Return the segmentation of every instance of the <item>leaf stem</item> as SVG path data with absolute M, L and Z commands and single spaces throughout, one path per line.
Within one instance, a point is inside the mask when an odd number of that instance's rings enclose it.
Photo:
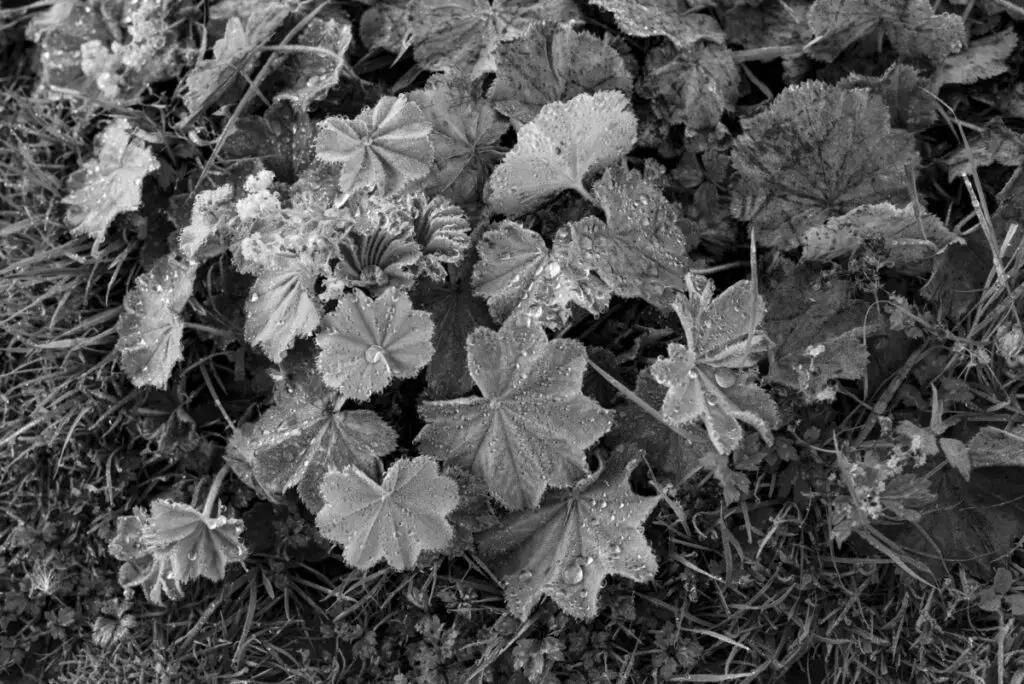
M 667 422 L 660 413 L 623 384 L 594 362 L 588 356 L 587 361 L 588 365 L 625 397 L 638 406 L 639 408 L 672 431 L 689 441 L 689 437 Z
M 699 275 L 709 275 L 731 269 L 742 267 L 749 265 L 747 261 L 735 261 L 711 267 L 703 268 L 696 268 L 690 269 L 690 272 Z
M 228 465 L 224 464 L 217 473 L 207 495 L 202 513 L 204 518 L 208 518 L 212 517 L 214 507 L 216 503 L 219 492 L 226 476 L 230 469 Z

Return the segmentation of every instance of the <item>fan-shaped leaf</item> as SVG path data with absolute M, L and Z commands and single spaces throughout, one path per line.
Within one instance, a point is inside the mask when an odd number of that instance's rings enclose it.
M 97 136 L 96 149 L 93 157 L 71 175 L 68 184 L 69 194 L 62 200 L 68 206 L 66 218 L 73 234 L 90 236 L 94 241 L 94 247 L 98 247 L 105 239 L 106 231 L 118 214 L 139 209 L 142 199 L 142 185 L 144 177 L 159 168 L 159 164 L 147 145 L 136 137 L 137 130 L 125 118 L 116 118 Z
M 314 265 L 301 256 L 278 260 L 277 268 L 263 272 L 257 277 L 246 305 L 245 339 L 251 344 L 260 346 L 272 361 L 278 363 L 297 337 L 304 337 L 312 333 L 320 323 L 320 310 L 314 298 L 314 289 L 318 272 Z
M 643 452 L 620 450 L 596 473 L 569 491 L 550 494 L 538 509 L 513 513 L 498 528 L 478 535 L 478 549 L 485 558 L 489 558 L 496 575 L 503 579 L 508 610 L 523 621 L 544 595 L 551 597 L 568 615 L 585 620 L 593 619 L 598 614 L 597 599 L 606 577 L 617 574 L 641 583 L 653 579 L 657 566 L 655 556 L 644 536 L 642 526 L 657 504 L 658 497 L 641 497 L 632 492 L 628 480 L 639 459 L 625 455 Z
M 470 244 L 470 226 L 464 211 L 454 205 L 443 196 L 436 196 L 428 201 L 423 193 L 415 193 L 407 196 L 406 203 L 415 225 L 415 236 L 422 249 L 422 255 L 417 265 L 419 273 L 432 280 L 440 281 L 446 278 L 448 265 L 458 265 L 463 259 Z
M 247 553 L 239 538 L 244 526 L 241 520 L 223 516 L 209 517 L 186 504 L 160 499 L 150 503 L 150 516 L 144 521 L 141 539 L 143 545 L 151 549 L 157 554 L 166 554 L 169 558 L 170 571 L 174 579 L 184 583 L 202 576 L 214 581 L 223 580 L 226 566 L 230 563 L 241 561 Z
M 396 461 L 389 469 L 380 485 L 358 468 L 347 466 L 341 472 L 333 471 L 326 474 L 321 485 L 324 506 L 316 516 L 316 524 L 325 537 L 344 546 L 344 560 L 358 569 L 368 569 L 383 559 L 396 570 L 407 570 L 413 567 L 422 551 L 440 551 L 453 539 L 453 530 L 446 518 L 459 504 L 459 491 L 456 482 L 439 473 L 436 460 L 421 456 L 416 458 Z
M 553 194 L 570 188 L 589 198 L 582 181 L 589 172 L 599 170 L 623 157 L 636 143 L 637 119 L 628 109 L 629 100 L 619 91 L 602 91 L 592 95 L 584 93 L 565 103 L 558 102 L 545 105 L 534 119 L 519 130 L 517 143 L 493 173 L 488 184 L 487 202 L 494 211 L 511 216 L 518 216 L 536 209 Z
M 434 326 L 428 313 L 412 309 L 408 295 L 391 287 L 374 300 L 357 290 L 340 299 L 336 310 L 324 317 L 326 330 L 317 336 L 317 343 L 320 348 L 317 364 L 327 385 L 354 399 L 364 400 L 387 386 L 392 378 L 405 378 L 414 376 L 428 363 L 433 353 L 431 340 Z
M 147 513 L 140 508 L 132 516 L 119 516 L 115 534 L 108 544 L 108 550 L 113 557 L 122 562 L 118 575 L 118 583 L 127 591 L 139 586 L 147 600 L 156 605 L 163 605 L 164 596 L 173 601 L 183 598 L 182 583 L 174 575 L 170 565 L 170 555 L 163 553 L 159 553 L 142 543 L 143 526 L 148 517 Z
M 366 108 L 354 119 L 330 117 L 321 122 L 316 142 L 317 157 L 323 161 L 343 164 L 339 182 L 341 192 L 351 192 L 361 188 L 376 189 L 384 195 L 400 192 L 414 182 L 423 179 L 430 170 L 434 155 L 430 139 L 431 126 L 419 106 L 403 95 L 398 97 L 383 96 L 373 108 Z
M 165 387 L 175 364 L 182 358 L 181 337 L 185 326 L 181 314 L 192 293 L 196 267 L 194 262 L 183 263 L 168 254 L 155 263 L 151 270 L 138 278 L 124 299 L 124 308 L 119 318 L 117 350 L 120 354 L 122 367 L 136 386 Z
M 610 413 L 580 393 L 586 352 L 580 343 L 563 338 L 548 342 L 541 328 L 511 318 L 498 332 L 479 328 L 470 335 L 467 344 L 469 370 L 483 397 L 421 402 L 420 412 L 426 423 L 416 439 L 423 454 L 450 461 L 483 477 L 495 498 L 510 510 L 536 506 L 547 486 L 568 487 L 587 473 L 585 450 L 610 428 Z

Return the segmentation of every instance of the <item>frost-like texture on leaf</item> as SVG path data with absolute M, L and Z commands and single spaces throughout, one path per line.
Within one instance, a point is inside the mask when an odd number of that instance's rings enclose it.
M 353 228 L 338 244 L 339 261 L 326 285 L 326 296 L 332 298 L 345 288 L 361 287 L 374 297 L 390 287 L 407 289 L 416 277 L 416 266 L 422 258 L 421 245 L 417 242 L 411 207 L 404 197 L 383 198 L 372 196 L 364 199 L 354 218 Z
M 547 487 L 569 487 L 588 472 L 584 451 L 610 428 L 610 413 L 580 392 L 586 361 L 584 346 L 572 339 L 547 340 L 542 328 L 512 319 L 497 332 L 480 328 L 471 333 L 467 345 L 469 371 L 483 396 L 420 403 L 420 413 L 426 423 L 416 439 L 423 454 L 452 462 L 483 477 L 496 500 L 510 510 L 536 507 Z
M 202 577 L 215 581 L 223 580 L 226 567 L 229 563 L 242 561 L 247 552 L 240 539 L 243 528 L 242 520 L 223 516 L 210 517 L 186 504 L 158 498 L 150 503 L 150 516 L 143 522 L 141 543 L 158 554 L 166 554 L 169 558 L 169 566 L 173 578 L 183 583 Z
M 593 4 L 613 14 L 620 29 L 627 35 L 642 38 L 665 36 L 678 48 L 685 48 L 701 41 L 724 43 L 726 35 L 713 17 L 695 11 L 715 4 L 704 0 L 588 0 Z
M 424 193 L 414 193 L 406 197 L 406 206 L 414 225 L 415 238 L 422 250 L 417 266 L 418 273 L 434 281 L 443 281 L 447 276 L 449 266 L 457 266 L 463 259 L 470 245 L 470 226 L 464 211 L 442 196 L 436 196 L 428 200 Z
M 589 477 L 570 491 L 551 493 L 538 509 L 514 513 L 504 519 L 499 528 L 477 535 L 478 549 L 504 584 L 508 610 L 518 618 L 524 621 L 544 595 L 551 597 L 568 615 L 588 621 L 598 615 L 598 594 L 608 575 L 622 576 L 639 583 L 653 580 L 658 563 L 643 533 L 643 524 L 658 503 L 658 497 L 641 497 L 631 490 L 628 477 L 638 462 L 638 450 L 619 450 L 604 466 L 602 471 Z
M 654 162 L 648 162 L 643 171 L 628 169 L 625 163 L 610 167 L 594 185 L 591 191 L 605 214 L 605 222 L 591 216 L 565 226 L 571 237 L 568 260 L 592 270 L 617 295 L 629 298 L 642 298 L 656 305 L 667 306 L 672 300 L 671 288 L 681 291 L 685 289 L 685 276 L 689 270 L 687 234 L 696 235 L 699 229 L 682 214 L 680 207 L 663 196 L 659 183 L 664 169 Z
M 422 551 L 440 551 L 453 540 L 453 530 L 446 518 L 459 504 L 459 489 L 455 481 L 438 473 L 437 461 L 421 456 L 416 458 L 396 461 L 388 470 L 380 485 L 359 469 L 347 465 L 341 472 L 333 471 L 324 476 L 320 489 L 325 504 L 316 517 L 317 527 L 325 537 L 344 546 L 343 556 L 346 562 L 358 569 L 368 570 L 383 558 L 395 570 L 409 570 L 415 565 Z
M 376 188 L 383 195 L 397 193 L 425 177 L 430 170 L 435 155 L 430 141 L 431 125 L 418 105 L 403 95 L 398 97 L 384 96 L 371 108 L 367 107 L 356 118 L 330 117 L 320 123 L 316 144 L 317 158 L 326 162 L 343 164 L 338 185 L 342 192 Z
M 934 84 L 920 76 L 914 68 L 908 65 L 895 63 L 881 77 L 870 77 L 853 74 L 840 81 L 838 86 L 848 88 L 866 88 L 876 95 L 882 98 L 890 113 L 890 120 L 893 127 L 911 130 L 920 130 L 934 123 L 938 117 L 938 108 L 933 94 Z
M 657 46 L 647 53 L 642 79 L 637 88 L 637 95 L 653 101 L 654 112 L 663 120 L 673 125 L 685 125 L 689 132 L 714 130 L 725 111 L 732 110 L 739 96 L 740 72 L 730 50 L 723 45 L 701 43 L 684 49 L 677 49 L 670 45 Z
M 278 363 L 297 338 L 310 335 L 320 323 L 320 309 L 313 293 L 319 269 L 303 256 L 278 259 L 277 267 L 263 272 L 257 277 L 246 304 L 245 339 L 251 344 L 261 347 L 272 361 Z
M 143 526 L 149 515 L 143 509 L 137 509 L 133 516 L 119 516 L 115 535 L 108 544 L 108 549 L 111 555 L 122 563 L 118 573 L 118 581 L 128 595 L 134 587 L 139 587 L 147 600 L 155 605 L 162 606 L 164 597 L 174 601 L 183 598 L 182 582 L 176 579 L 170 566 L 170 555 L 144 545 L 142 541 Z
M 184 324 L 181 314 L 192 293 L 196 267 L 194 262 L 181 262 L 172 255 L 167 255 L 155 263 L 151 270 L 139 276 L 125 297 L 117 328 L 118 334 L 117 350 L 120 354 L 122 367 L 136 387 L 151 386 L 161 388 L 165 386 L 175 365 L 182 357 L 182 336 Z
M 503 44 L 498 50 L 498 74 L 487 95 L 496 109 L 509 118 L 517 129 L 534 118 L 545 104 L 569 100 L 582 93 L 593 93 L 604 90 L 617 90 L 629 95 L 632 91 L 633 83 L 620 54 L 606 42 L 587 32 L 578 32 L 569 24 L 559 25 L 547 23 L 536 25 L 522 38 Z
M 458 205 L 467 206 L 479 203 L 490 172 L 500 161 L 507 149 L 499 143 L 501 138 L 509 128 L 508 124 L 482 96 L 480 86 L 469 82 L 460 76 L 441 77 L 436 74 L 428 83 L 426 88 L 408 93 L 409 99 L 420 106 L 430 121 L 432 128 L 430 140 L 435 152 L 432 170 L 425 182 L 424 190 L 428 195 L 442 194 Z
M 66 220 L 74 235 L 86 235 L 94 239 L 94 247 L 98 247 L 105 239 L 107 229 L 118 214 L 139 209 L 142 199 L 142 185 L 144 177 L 159 168 L 159 164 L 147 145 L 135 136 L 136 129 L 124 118 L 116 118 L 97 136 L 95 155 L 69 177 L 68 192 L 62 202 L 68 205 Z
M 832 61 L 850 45 L 880 29 L 889 39 L 899 55 L 906 59 L 924 59 L 936 65 L 962 48 L 965 38 L 965 29 L 962 18 L 952 13 L 935 14 L 928 0 L 816 0 L 808 13 L 807 20 L 817 38 L 805 47 L 806 53 L 818 59 Z
M 661 357 L 651 366 L 652 377 L 669 388 L 661 409 L 662 415 L 670 424 L 679 425 L 702 420 L 712 442 L 721 453 L 729 453 L 736 449 L 743 435 L 740 421 L 754 427 L 766 442 L 772 443 L 771 429 L 780 421 L 774 400 L 754 382 L 758 358 L 771 349 L 772 343 L 761 329 L 766 306 L 761 295 L 754 296 L 750 281 L 740 281 L 713 298 L 714 285 L 708 278 L 690 275 L 688 279 L 689 295 L 679 294 L 673 306 L 685 331 L 687 345 L 669 343 L 669 358 Z
M 324 317 L 325 330 L 317 335 L 317 344 L 321 348 L 316 362 L 326 384 L 350 398 L 364 400 L 385 388 L 393 378 L 406 378 L 414 376 L 428 363 L 434 351 L 431 341 L 434 326 L 428 313 L 413 309 L 408 295 L 394 288 L 390 288 L 374 300 L 357 290 L 339 299 L 337 309 Z
M 304 502 L 314 514 L 323 505 L 318 488 L 327 470 L 341 470 L 350 464 L 375 477 L 381 472 L 380 459 L 394 450 L 397 444 L 397 433 L 373 411 L 361 410 L 342 411 L 345 397 L 326 388 L 313 368 L 309 376 L 276 392 L 276 402 L 255 422 L 241 425 L 231 439 L 229 448 L 250 464 L 256 481 L 268 492 L 278 494 L 297 486 Z
M 1007 61 L 1015 50 L 1018 42 L 1014 28 L 1010 27 L 1003 31 L 971 42 L 968 49 L 945 59 L 936 74 L 936 90 L 946 84 L 970 84 L 1006 73 L 1010 68 Z
M 547 247 L 540 235 L 512 221 L 505 221 L 485 232 L 477 246 L 480 259 L 473 272 L 474 292 L 486 300 L 491 314 L 498 322 L 524 315 L 548 328 L 558 328 L 569 322 L 570 305 L 574 303 L 596 315 L 606 309 L 610 296 L 609 289 L 592 278 L 579 266 L 585 262 L 574 259 L 565 234 L 557 236 L 552 250 Z
M 352 41 L 352 28 L 350 23 L 342 19 L 315 17 L 297 37 L 295 43 L 299 46 L 308 46 L 331 53 L 331 55 L 302 53 L 295 54 L 285 68 L 289 76 L 287 86 L 275 95 L 275 100 L 291 100 L 299 110 L 308 111 L 312 104 L 322 99 L 338 82 L 342 73 L 351 70 L 345 56 Z
M 1018 427 L 1007 430 L 990 426 L 985 426 L 968 442 L 968 451 L 972 469 L 991 467 L 1019 467 L 1024 466 L 1024 428 Z
M 542 21 L 563 22 L 578 18 L 580 14 L 571 0 L 418 0 L 414 4 L 412 27 L 415 59 L 423 68 L 434 71 L 462 71 L 473 79 L 495 70 L 495 52 L 501 42 L 512 40 L 524 34 L 532 23 Z
M 881 99 L 862 89 L 849 90 L 814 81 L 787 88 L 778 95 L 768 110 L 743 121 L 744 133 L 736 138 L 732 158 L 742 182 L 747 183 L 766 198 L 764 206 L 749 219 L 757 231 L 758 241 L 764 245 L 789 249 L 797 246 L 800 237 L 807 228 L 864 204 L 886 202 L 905 204 L 909 199 L 906 186 L 907 168 L 914 177 L 920 161 L 912 134 L 891 128 L 889 112 Z
M 494 211 L 514 217 L 533 211 L 555 193 L 571 188 L 588 197 L 583 181 L 587 174 L 610 165 L 627 154 L 636 142 L 637 119 L 629 109 L 629 99 L 618 91 L 602 91 L 593 95 L 582 94 L 565 103 L 547 104 L 530 123 L 519 129 L 517 142 L 491 176 L 487 189 L 487 203 Z
M 808 228 L 801 237 L 804 259 L 816 261 L 834 261 L 850 256 L 869 243 L 888 267 L 900 272 L 919 270 L 923 262 L 926 267 L 937 254 L 949 244 L 962 241 L 945 227 L 940 219 L 921 208 L 915 209 L 912 203 L 900 208 L 888 203 L 861 206 L 841 216 L 828 219 L 825 223 Z

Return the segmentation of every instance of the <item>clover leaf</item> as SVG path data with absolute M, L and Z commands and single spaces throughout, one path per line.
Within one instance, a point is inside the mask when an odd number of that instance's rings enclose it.
M 367 107 L 354 119 L 343 117 L 329 117 L 320 123 L 316 143 L 316 158 L 326 162 L 343 164 L 338 185 L 342 192 L 351 192 L 360 188 L 375 189 L 385 195 L 400 192 L 414 182 L 423 179 L 430 170 L 434 155 L 430 139 L 431 125 L 418 105 L 403 95 L 398 97 L 384 96 L 371 108 Z
M 304 337 L 312 333 L 320 323 L 321 312 L 313 293 L 319 269 L 308 259 L 297 256 L 276 258 L 275 268 L 262 272 L 253 285 L 246 306 L 245 339 L 251 344 L 260 346 L 271 360 L 277 364 L 298 337 Z
M 324 476 L 320 490 L 324 505 L 316 517 L 316 525 L 326 538 L 344 546 L 343 558 L 356 569 L 369 569 L 383 558 L 395 570 L 409 570 L 416 564 L 421 551 L 441 551 L 453 540 L 454 532 L 446 517 L 454 511 L 459 502 L 459 488 L 455 481 L 439 473 L 437 462 L 430 458 L 420 457 L 396 461 L 388 470 L 382 482 L 378 484 L 361 470 L 347 465 L 341 472 L 331 471 Z
M 638 496 L 630 489 L 629 478 L 643 451 L 620 449 L 595 473 L 570 490 L 550 493 L 538 509 L 511 513 L 500 526 L 477 536 L 478 550 L 504 584 L 507 607 L 518 619 L 525 620 L 544 595 L 550 596 L 568 615 L 584 620 L 596 618 L 598 595 L 608 575 L 618 575 L 640 582 L 652 581 L 658 563 L 643 533 L 642 526 L 657 504 L 659 498 Z
M 517 143 L 491 175 L 487 188 L 486 201 L 493 211 L 515 217 L 536 209 L 555 193 L 571 189 L 586 197 L 591 197 L 582 183 L 587 174 L 605 167 L 623 157 L 636 144 L 637 118 L 628 110 L 629 98 L 617 91 L 602 91 L 592 95 L 583 93 L 564 103 L 558 102 L 545 105 L 533 120 L 519 129 Z
M 125 119 L 119 117 L 110 122 L 97 137 L 95 155 L 71 175 L 68 182 L 69 192 L 62 201 L 69 206 L 65 217 L 73 234 L 90 236 L 96 248 L 104 241 L 106 232 L 116 216 L 122 213 L 139 209 L 142 201 L 142 185 L 144 177 L 159 168 L 159 164 L 147 145 L 137 137 L 138 130 Z
M 769 395 L 751 380 L 759 357 L 771 348 L 771 342 L 761 329 L 766 309 L 762 296 L 754 295 L 750 281 L 739 281 L 713 299 L 714 285 L 706 277 L 690 275 L 688 279 L 688 295 L 680 294 L 673 305 L 685 332 L 687 344 L 669 343 L 669 358 L 661 357 L 651 366 L 652 377 L 669 388 L 660 411 L 669 424 L 680 425 L 702 420 L 712 442 L 721 453 L 729 453 L 736 449 L 743 435 L 740 421 L 754 427 L 766 442 L 772 443 L 771 430 L 779 420 L 777 407 Z
M 168 254 L 155 263 L 148 272 L 138 277 L 125 297 L 122 311 L 117 324 L 118 339 L 116 347 L 120 355 L 122 367 L 136 387 L 148 386 L 164 387 L 169 379 L 172 369 L 182 357 L 182 335 L 184 328 L 182 313 L 193 292 L 193 283 L 197 267 L 194 262 L 183 262 Z
M 546 487 L 569 487 L 588 472 L 584 451 L 609 429 L 611 413 L 580 393 L 586 361 L 584 347 L 577 341 L 565 339 L 548 340 L 540 327 L 512 318 L 498 332 L 479 327 L 467 339 L 468 370 L 483 396 L 440 401 L 423 401 L 419 410 L 426 424 L 416 438 L 422 454 L 450 462 L 482 476 L 496 500 L 510 510 L 537 506 Z
M 406 378 L 414 376 L 428 363 L 433 353 L 431 340 L 434 325 L 427 312 L 413 310 L 408 294 L 394 288 L 390 288 L 374 300 L 357 290 L 340 298 L 336 310 L 324 316 L 325 330 L 317 335 L 316 341 L 321 350 L 316 361 L 325 383 L 350 398 L 364 400 L 385 388 L 393 378 Z

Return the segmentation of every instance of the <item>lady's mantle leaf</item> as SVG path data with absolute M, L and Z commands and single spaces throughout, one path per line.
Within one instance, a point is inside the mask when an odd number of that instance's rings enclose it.
M 275 268 L 262 272 L 256 280 L 246 306 L 245 339 L 251 344 L 260 346 L 272 361 L 278 363 L 297 337 L 304 337 L 312 333 L 320 322 L 320 309 L 313 295 L 318 269 L 307 258 L 297 257 L 279 257 Z
M 637 458 L 628 459 L 620 449 L 597 475 L 586 479 L 571 491 L 552 493 L 539 509 L 510 514 L 499 528 L 480 534 L 477 539 L 480 554 L 491 559 L 494 571 L 505 583 L 505 594 L 509 611 L 523 621 L 544 595 L 550 596 L 568 615 L 585 620 L 596 618 L 598 594 L 607 575 L 620 575 L 638 582 L 651 581 L 657 569 L 656 559 L 643 534 L 642 525 L 658 503 L 658 497 L 641 497 L 632 492 L 628 480 L 637 463 Z
M 217 249 L 203 250 L 236 216 L 233 203 L 233 188 L 229 183 L 198 193 L 193 204 L 189 224 L 181 227 L 177 236 L 178 251 L 189 260 L 201 260 L 200 254 L 210 250 L 217 254 Z
M 664 44 L 649 51 L 644 66 L 644 75 L 637 89 L 638 95 L 652 101 L 655 113 L 662 119 L 674 125 L 684 124 L 688 131 L 714 131 L 725 111 L 732 110 L 738 97 L 741 78 L 739 69 L 729 49 L 723 45 L 701 43 L 684 49 L 677 49 L 670 45 Z
M 808 228 L 801 237 L 804 259 L 816 261 L 833 261 L 850 256 L 870 242 L 876 244 L 887 267 L 893 268 L 900 272 L 930 264 L 930 260 L 950 244 L 963 241 L 945 227 L 940 219 L 921 208 L 915 209 L 913 204 L 900 208 L 888 203 L 860 206 L 841 216 L 828 219 L 822 224 Z
M 499 321 L 522 314 L 548 328 L 559 328 L 569 320 L 570 304 L 575 303 L 596 315 L 605 309 L 611 296 L 609 290 L 576 266 L 586 262 L 574 259 L 564 235 L 557 237 L 555 247 L 549 251 L 540 235 L 511 221 L 504 221 L 484 234 L 477 247 L 480 259 L 474 270 L 472 283 L 476 294 L 486 299 L 492 316 Z
M 907 170 L 916 175 L 919 159 L 912 133 L 891 129 L 889 112 L 881 99 L 862 89 L 849 90 L 813 81 L 789 87 L 778 95 L 768 110 L 744 121 L 744 133 L 736 138 L 732 158 L 741 179 L 766 197 L 765 205 L 749 219 L 756 228 L 759 242 L 769 246 L 794 248 L 807 228 L 863 204 L 908 201 L 906 185 Z
M 778 409 L 771 397 L 749 379 L 760 356 L 771 348 L 771 342 L 761 329 L 766 309 L 761 295 L 755 298 L 750 281 L 739 281 L 713 299 L 713 283 L 703 276 L 688 276 L 689 297 L 680 293 L 673 306 L 682 323 L 688 345 L 669 343 L 669 357 L 656 360 L 650 369 L 655 380 L 669 388 L 662 406 L 662 415 L 670 424 L 679 425 L 702 419 L 713 444 L 723 454 L 735 450 L 743 436 L 740 420 L 754 427 L 769 444 L 772 440 L 771 429 L 779 422 Z
M 428 200 L 423 193 L 414 193 L 407 196 L 406 204 L 415 226 L 415 236 L 422 249 L 422 255 L 417 265 L 419 272 L 431 280 L 440 281 L 447 277 L 447 267 L 458 265 L 463 259 L 470 245 L 470 226 L 464 211 L 453 204 L 443 196 L 436 196 Z
M 416 458 L 396 461 L 389 469 L 380 485 L 358 468 L 347 466 L 341 472 L 333 471 L 326 474 L 321 485 L 324 506 L 316 516 L 317 527 L 325 537 L 344 546 L 344 560 L 358 569 L 369 569 L 383 558 L 393 569 L 406 570 L 413 568 L 422 550 L 437 551 L 444 549 L 453 538 L 453 530 L 446 518 L 459 504 L 459 490 L 455 481 L 439 473 L 436 460 L 421 456 Z
M 412 214 L 404 197 L 381 197 L 374 195 L 362 200 L 352 229 L 338 244 L 339 259 L 332 277 L 327 280 L 325 298 L 333 298 L 336 292 L 348 288 L 361 287 L 375 296 L 389 287 L 408 289 L 415 279 L 415 267 L 422 258 L 421 247 L 417 242 Z
M 151 270 L 138 278 L 124 300 L 124 308 L 119 318 L 117 349 L 121 356 L 121 366 L 137 387 L 149 385 L 160 388 L 165 386 L 175 365 L 182 357 L 181 337 L 185 326 L 181 314 L 192 293 L 196 266 L 195 262 L 182 262 L 169 254 L 154 264 Z
M 340 299 L 336 310 L 324 317 L 325 331 L 317 335 L 317 343 L 321 351 L 316 361 L 325 383 L 350 398 L 364 400 L 385 388 L 393 378 L 413 377 L 429 362 L 434 350 L 431 341 L 434 325 L 428 312 L 413 310 L 408 295 L 392 287 L 375 299 L 371 299 L 361 291 L 356 290 Z
M 665 36 L 678 48 L 686 48 L 700 41 L 725 42 L 725 34 L 712 16 L 695 11 L 715 4 L 706 0 L 588 0 L 592 3 L 613 14 L 622 32 L 631 36 L 643 38 Z
M 287 65 L 289 85 L 276 94 L 274 100 L 293 100 L 297 110 L 308 111 L 311 104 L 320 100 L 337 84 L 343 71 L 352 71 L 344 55 L 352 42 L 352 26 L 347 20 L 334 18 L 323 19 L 316 17 L 296 38 L 296 45 L 318 48 L 324 52 L 314 54 L 300 53 L 295 55 L 291 64 Z
M 467 345 L 469 371 L 483 396 L 421 403 L 420 412 L 426 424 L 417 437 L 421 453 L 445 460 L 481 475 L 497 500 L 512 511 L 537 505 L 546 487 L 569 487 L 588 472 L 584 451 L 611 427 L 611 413 L 581 393 L 586 351 L 580 343 L 563 338 L 548 342 L 540 327 L 513 318 L 497 332 L 478 327 L 469 337 Z
M 972 469 L 991 467 L 1019 467 L 1024 466 L 1024 429 L 1017 427 L 1008 430 L 985 425 L 968 443 L 969 455 Z
M 93 157 L 70 176 L 68 184 L 69 193 L 62 201 L 68 205 L 66 219 L 73 234 L 90 236 L 97 248 L 104 240 L 106 231 L 118 214 L 138 209 L 141 204 L 142 183 L 145 176 L 159 168 L 159 164 L 147 145 L 134 136 L 137 130 L 124 118 L 116 118 L 97 136 L 97 148 Z
M 400 192 L 412 183 L 425 177 L 430 170 L 434 152 L 429 138 L 432 127 L 420 108 L 403 95 L 398 97 L 383 96 L 372 109 L 367 106 L 354 120 L 343 117 L 330 117 L 320 123 L 316 144 L 316 157 L 325 162 L 343 164 L 338 184 L 343 193 L 362 188 L 376 188 L 384 195 Z
M 415 58 L 423 68 L 434 71 L 463 71 L 473 79 L 495 70 L 494 54 L 500 42 L 511 40 L 524 34 L 532 23 L 540 21 L 563 22 L 578 18 L 579 14 L 572 0 L 416 0 L 413 16 L 413 42 Z
M 231 439 L 230 448 L 252 465 L 254 478 L 267 491 L 273 494 L 282 493 L 297 485 L 305 504 L 315 513 L 323 505 L 318 488 L 326 471 L 352 465 L 375 477 L 381 470 L 379 459 L 393 451 L 397 444 L 397 436 L 394 430 L 372 411 L 361 410 L 341 411 L 345 398 L 326 388 L 314 370 L 305 382 L 289 384 L 287 390 L 277 391 L 277 403 L 270 408 L 255 422 L 242 425 Z
M 1003 31 L 972 41 L 968 49 L 945 59 L 938 70 L 934 87 L 937 90 L 946 84 L 970 84 L 1002 74 L 1008 71 L 1010 67 L 1007 61 L 1016 49 L 1018 41 L 1012 25 Z
M 108 549 L 111 555 L 122 563 L 118 575 L 118 582 L 127 592 L 138 585 L 148 601 L 156 605 L 163 605 L 164 596 L 173 601 L 183 598 L 182 583 L 174 575 L 170 567 L 170 558 L 168 554 L 159 553 L 142 543 L 143 526 L 149 516 L 143 509 L 136 509 L 135 515 L 118 517 L 115 536 L 109 542 Z
M 158 499 L 150 503 L 150 515 L 143 525 L 141 539 L 142 544 L 158 555 L 164 555 L 168 557 L 172 577 L 183 584 L 199 577 L 205 577 L 213 581 L 223 580 L 227 564 L 240 561 L 246 556 L 246 550 L 239 539 L 244 527 L 241 520 L 224 516 L 209 517 L 189 505 L 168 500 Z
M 565 226 L 572 239 L 568 259 L 594 270 L 599 278 L 621 297 L 640 297 L 657 305 L 668 305 L 672 296 L 665 297 L 665 288 L 686 289 L 684 277 L 689 270 L 687 235 L 697 235 L 698 229 L 682 213 L 678 205 L 666 200 L 656 182 L 663 169 L 654 162 L 649 162 L 644 171 L 630 170 L 623 164 L 610 167 L 594 185 L 592 192 L 605 214 L 606 222 L 590 216 Z
M 534 119 L 519 130 L 517 143 L 493 173 L 488 184 L 486 201 L 494 211 L 511 216 L 518 216 L 534 210 L 553 194 L 570 189 L 589 196 L 582 182 L 587 173 L 603 168 L 623 157 L 636 143 L 637 119 L 628 109 L 628 97 L 617 91 L 602 91 L 592 95 L 584 93 L 565 103 L 558 102 L 545 105 Z
M 632 92 L 632 80 L 619 53 L 608 44 L 590 33 L 575 31 L 570 24 L 535 24 L 524 37 L 504 44 L 498 48 L 498 74 L 488 94 L 496 109 L 509 118 L 515 127 L 519 128 L 534 118 L 545 104 L 568 100 L 582 93 L 592 93 L 603 90 L 618 90 L 628 95 Z

